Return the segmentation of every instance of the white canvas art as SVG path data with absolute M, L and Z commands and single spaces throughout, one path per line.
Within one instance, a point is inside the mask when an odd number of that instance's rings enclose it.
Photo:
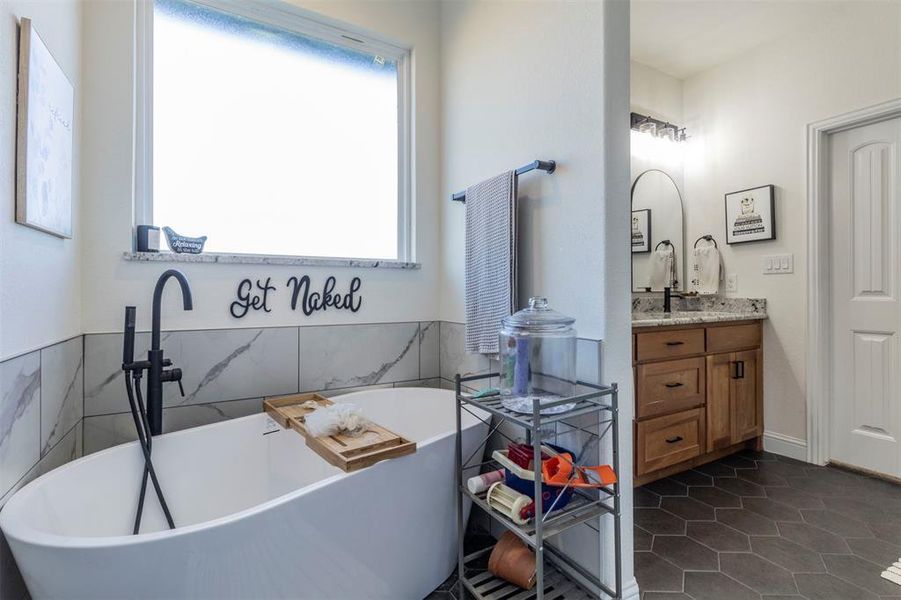
M 33 27 L 30 19 L 22 17 L 20 27 L 18 119 L 17 144 L 17 181 L 16 218 L 17 222 L 60 237 L 72 238 L 72 173 L 74 94 L 73 86 Z

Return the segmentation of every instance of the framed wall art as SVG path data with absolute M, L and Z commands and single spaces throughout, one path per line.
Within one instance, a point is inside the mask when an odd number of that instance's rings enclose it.
M 74 88 L 32 25 L 30 18 L 22 18 L 20 24 L 18 112 L 17 126 L 16 222 L 64 238 L 72 238 L 72 195 Z
M 631 227 L 631 243 L 632 253 L 643 253 L 650 252 L 651 248 L 651 209 L 632 210 Z
M 775 224 L 774 185 L 766 185 L 760 187 L 734 192 L 725 195 L 726 240 L 728 244 L 734 244 L 761 241 L 776 239 Z

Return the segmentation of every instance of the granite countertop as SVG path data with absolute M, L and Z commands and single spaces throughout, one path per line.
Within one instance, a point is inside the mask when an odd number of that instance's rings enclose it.
M 724 298 L 715 296 L 698 298 L 687 300 L 674 297 L 671 313 L 663 313 L 662 299 L 655 297 L 641 297 L 633 299 L 632 328 L 656 327 L 753 320 L 762 320 L 767 318 L 766 299 Z

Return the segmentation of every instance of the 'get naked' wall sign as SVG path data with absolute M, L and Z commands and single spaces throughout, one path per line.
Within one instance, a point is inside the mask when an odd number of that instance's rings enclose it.
M 290 310 L 301 310 L 305 316 L 309 316 L 318 311 L 337 310 L 349 310 L 355 313 L 360 310 L 363 298 L 360 294 L 361 280 L 358 276 L 352 279 L 346 292 L 335 292 L 337 281 L 333 275 L 326 279 L 321 291 L 313 291 L 310 276 L 305 275 L 301 277 L 291 276 L 285 285 L 290 291 Z M 277 287 L 271 283 L 271 276 L 264 281 L 259 279 L 254 282 L 250 279 L 244 279 L 237 285 L 236 298 L 230 305 L 230 312 L 232 316 L 239 319 L 244 317 L 251 311 L 272 312 L 268 302 L 277 291 Z

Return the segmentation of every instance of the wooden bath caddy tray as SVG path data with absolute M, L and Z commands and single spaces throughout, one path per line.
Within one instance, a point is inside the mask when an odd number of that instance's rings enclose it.
M 398 457 L 416 452 L 416 443 L 409 440 L 375 423 L 371 423 L 366 432 L 357 437 L 340 434 L 330 436 L 314 437 L 309 434 L 304 423 L 304 417 L 314 410 L 301 406 L 310 399 L 325 407 L 334 404 L 331 400 L 318 394 L 295 394 L 286 396 L 268 398 L 264 400 L 264 408 L 268 415 L 285 429 L 290 428 L 301 434 L 306 439 L 306 444 L 329 463 L 347 472 L 353 471 L 370 466 L 382 460 Z

